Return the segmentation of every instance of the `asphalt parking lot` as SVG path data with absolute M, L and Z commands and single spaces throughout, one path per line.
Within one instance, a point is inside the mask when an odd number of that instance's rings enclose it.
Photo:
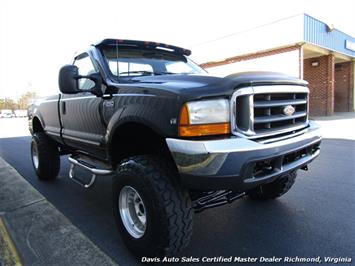
M 294 256 L 305 257 L 351 257 L 355 260 L 355 166 L 355 137 L 334 138 L 336 134 L 327 132 L 327 138 L 323 140 L 320 157 L 311 164 L 308 172 L 300 171 L 296 182 L 291 191 L 276 201 L 257 203 L 245 198 L 228 205 L 195 215 L 193 236 L 190 246 L 180 256 L 201 257 L 205 256 L 276 257 Z M 120 265 L 138 265 L 137 260 L 128 252 L 120 238 L 115 227 L 111 212 L 111 177 L 101 177 L 92 189 L 85 190 L 67 178 L 69 165 L 65 157 L 61 159 L 62 167 L 58 180 L 51 182 L 41 182 L 37 180 L 31 164 L 29 148 L 31 138 L 25 130 L 27 121 L 23 119 L 0 121 L 1 136 L 0 141 L 0 156 L 10 164 L 76 226 L 103 251 Z M 343 121 L 342 130 L 351 130 L 354 120 L 349 118 L 349 121 Z M 79 172 L 79 177 L 85 178 L 86 172 Z

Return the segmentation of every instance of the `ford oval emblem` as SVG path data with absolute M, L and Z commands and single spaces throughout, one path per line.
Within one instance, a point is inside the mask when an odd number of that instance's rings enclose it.
M 295 113 L 295 109 L 292 105 L 288 105 L 284 107 L 283 110 L 283 114 L 287 116 L 290 116 L 294 114 Z

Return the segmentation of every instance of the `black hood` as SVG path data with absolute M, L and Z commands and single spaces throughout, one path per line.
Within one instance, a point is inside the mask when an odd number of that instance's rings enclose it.
M 187 74 L 147 76 L 135 77 L 130 81 L 140 87 L 147 87 L 167 90 L 188 96 L 213 97 L 223 95 L 231 95 L 235 89 L 248 86 L 271 85 L 297 85 L 306 86 L 307 82 L 284 74 L 272 72 L 242 72 L 223 77 L 218 77 L 207 75 L 187 75 Z

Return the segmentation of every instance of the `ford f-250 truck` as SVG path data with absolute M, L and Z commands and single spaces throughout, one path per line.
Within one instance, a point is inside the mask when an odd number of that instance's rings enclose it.
M 91 187 L 98 176 L 113 175 L 113 214 L 122 238 L 131 251 L 140 256 L 152 256 L 173 255 L 188 244 L 192 233 L 193 214 L 209 208 L 229 203 L 245 195 L 257 200 L 275 199 L 288 191 L 294 183 L 297 169 L 307 170 L 307 165 L 318 155 L 321 138 L 318 126 L 308 119 L 308 93 L 307 82 L 281 74 L 264 72 L 250 72 L 235 74 L 223 78 L 211 76 L 188 58 L 190 51 L 179 47 L 157 43 L 127 40 L 105 39 L 77 55 L 72 63 L 61 68 L 59 75 L 60 94 L 37 101 L 29 108 L 29 127 L 32 134 L 31 153 L 34 168 L 40 180 L 52 180 L 57 177 L 60 166 L 60 156 L 67 155 L 71 165 L 68 176 L 85 188 Z M 76 167 L 81 167 L 91 173 L 90 181 L 85 182 L 74 175 Z

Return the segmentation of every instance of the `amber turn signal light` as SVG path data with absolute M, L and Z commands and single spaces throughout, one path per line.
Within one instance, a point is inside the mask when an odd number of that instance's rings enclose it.
M 210 135 L 214 135 L 229 134 L 230 132 L 230 124 L 228 123 L 219 123 L 217 124 L 211 124 L 193 125 L 181 126 L 180 124 L 179 131 L 179 136 L 184 137 L 205 136 Z
M 189 113 L 187 105 L 184 105 L 181 110 L 179 124 L 179 136 L 184 137 L 192 137 L 199 136 L 216 135 L 229 134 L 230 132 L 230 123 L 228 122 L 221 123 L 201 124 L 190 124 Z

